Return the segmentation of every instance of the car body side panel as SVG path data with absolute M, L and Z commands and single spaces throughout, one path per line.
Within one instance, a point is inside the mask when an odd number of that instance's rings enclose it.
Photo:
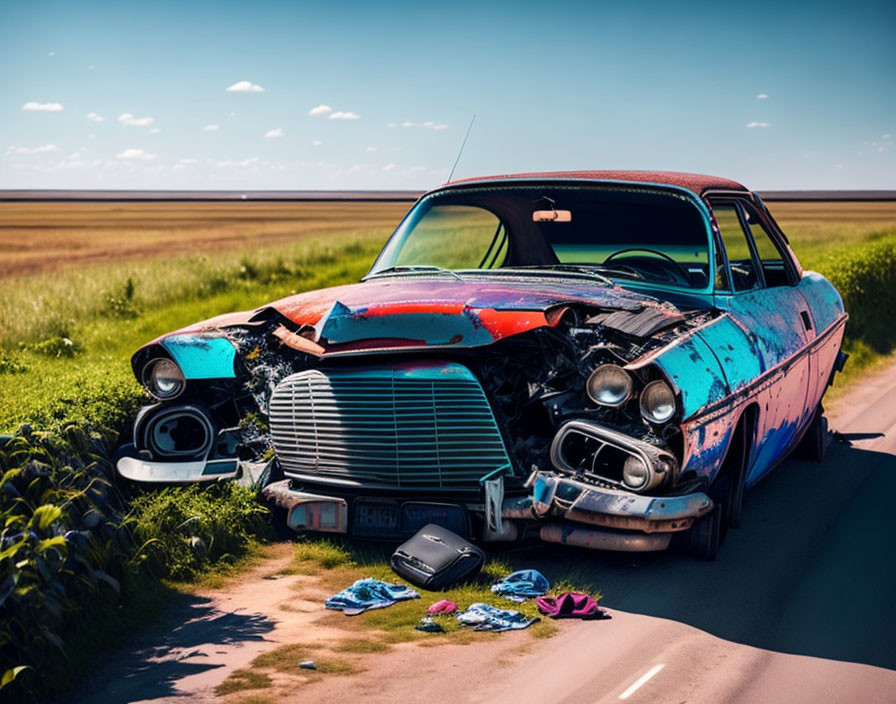
M 797 287 L 807 302 L 816 330 L 821 333 L 842 317 L 845 311 L 841 296 L 830 282 L 816 272 L 805 271 Z
M 730 388 L 715 356 L 709 347 L 699 335 L 691 335 L 679 343 L 671 346 L 654 358 L 654 363 L 661 368 L 667 377 L 680 392 L 682 408 L 682 417 L 686 419 L 697 414 L 706 407 L 722 400 L 730 393 Z

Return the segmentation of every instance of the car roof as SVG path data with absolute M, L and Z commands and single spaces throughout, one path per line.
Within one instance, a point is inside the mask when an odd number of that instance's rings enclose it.
M 514 179 L 527 180 L 573 180 L 616 181 L 672 185 L 690 190 L 699 195 L 711 190 L 733 190 L 749 192 L 746 187 L 735 181 L 715 176 L 680 172 L 633 170 L 601 170 L 597 171 L 565 171 L 506 174 L 457 180 L 446 183 L 444 186 L 453 186 L 459 184 L 475 184 Z

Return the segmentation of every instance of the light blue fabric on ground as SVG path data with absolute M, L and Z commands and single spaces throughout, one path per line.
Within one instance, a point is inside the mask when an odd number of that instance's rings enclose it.
M 419 598 L 419 594 L 413 589 L 404 585 L 393 584 L 370 578 L 366 578 L 357 581 L 352 585 L 326 600 L 325 605 L 327 609 L 341 610 L 347 615 L 356 615 L 371 609 L 382 608 L 390 606 L 398 601 Z
M 476 631 L 503 631 L 524 629 L 539 620 L 538 618 L 529 619 L 523 614 L 517 611 L 500 609 L 496 607 L 481 603 L 474 603 L 463 612 L 458 614 L 457 619 L 461 625 L 474 627 Z
M 531 569 L 514 572 L 490 587 L 493 592 L 515 601 L 521 602 L 529 598 L 537 597 L 546 594 L 550 587 L 548 580 L 537 570 Z

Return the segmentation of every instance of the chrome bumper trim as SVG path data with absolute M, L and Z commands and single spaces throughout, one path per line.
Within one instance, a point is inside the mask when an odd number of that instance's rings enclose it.
M 542 517 L 550 513 L 561 516 L 567 520 L 610 528 L 641 531 L 645 533 L 670 533 L 685 530 L 691 526 L 694 520 L 710 511 L 714 504 L 707 494 L 698 492 L 679 496 L 646 496 L 620 490 L 600 488 L 582 481 L 547 472 L 537 472 L 533 481 L 533 511 Z

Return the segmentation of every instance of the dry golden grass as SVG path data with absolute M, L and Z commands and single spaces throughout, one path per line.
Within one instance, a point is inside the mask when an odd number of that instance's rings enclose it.
M 113 263 L 236 249 L 252 250 L 264 246 L 291 244 L 308 237 L 324 239 L 329 235 L 349 231 L 370 231 L 379 233 L 383 242 L 408 208 L 409 203 L 381 202 L 141 202 L 135 203 L 30 202 L 0 204 L 0 249 L 3 253 L 4 266 L 0 270 L 0 279 L 94 263 Z
M 889 201 L 871 202 L 773 202 L 767 204 L 775 219 L 789 238 L 798 258 L 808 257 L 812 247 L 858 243 L 875 233 L 893 229 L 896 225 L 896 202 Z

